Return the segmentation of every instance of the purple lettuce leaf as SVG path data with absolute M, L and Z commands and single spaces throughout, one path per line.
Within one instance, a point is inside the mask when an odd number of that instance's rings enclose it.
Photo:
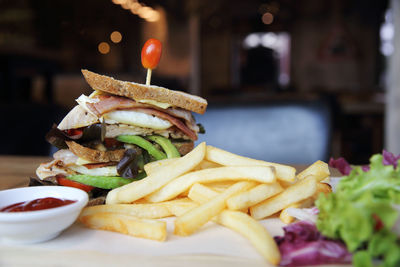
M 396 156 L 392 153 L 385 150 L 384 149 L 382 154 L 383 158 L 383 164 L 386 165 L 393 165 L 395 169 L 396 167 L 397 169 L 398 160 L 400 159 L 400 155 Z
M 336 159 L 330 157 L 329 164 L 330 167 L 338 169 L 341 174 L 344 175 L 349 175 L 352 169 L 351 165 L 342 157 L 340 157 Z M 393 165 L 394 168 L 397 168 L 398 162 L 400 159 L 400 155 L 397 156 L 392 153 L 385 150 L 384 149 L 382 153 L 383 159 L 383 161 L 382 161 L 384 165 Z M 367 165 L 363 165 L 365 166 L 361 166 L 362 170 L 365 172 L 369 171 L 370 167 Z
M 329 163 L 329 165 L 330 167 L 338 169 L 339 171 L 342 175 L 346 175 L 350 174 L 350 173 L 352 169 L 351 165 L 342 157 L 336 159 L 330 158 Z
M 328 239 L 320 234 L 315 225 L 312 223 L 301 221 L 284 227 L 284 236 L 276 236 L 275 239 L 279 247 L 281 254 L 281 259 L 280 266 L 305 266 L 335 263 L 351 263 L 352 256 L 347 250 L 343 242 Z

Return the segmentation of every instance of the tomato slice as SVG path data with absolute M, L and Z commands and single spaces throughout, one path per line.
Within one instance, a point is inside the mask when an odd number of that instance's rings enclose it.
M 159 62 L 161 55 L 162 50 L 162 46 L 161 42 L 157 39 L 152 38 L 148 40 L 147 40 L 142 49 L 141 54 L 141 59 L 143 67 L 148 69 L 152 69 L 156 68 Z
M 58 184 L 63 186 L 67 186 L 77 188 L 87 192 L 89 192 L 94 189 L 94 187 L 89 185 L 87 185 L 77 182 L 70 180 L 64 177 L 58 176 L 57 179 Z
M 107 148 L 115 148 L 123 143 L 121 142 L 120 142 L 114 138 L 104 138 L 104 144 L 106 147 Z
M 83 134 L 83 130 L 81 129 L 69 129 L 65 131 L 68 137 L 69 137 L 73 139 L 79 139 Z

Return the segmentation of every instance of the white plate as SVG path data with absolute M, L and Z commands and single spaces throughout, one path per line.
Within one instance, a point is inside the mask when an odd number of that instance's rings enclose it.
M 57 238 L 43 243 L 32 245 L 12 245 L 0 244 L 0 261 L 4 266 L 30 264 L 35 266 L 35 262 L 42 266 L 56 264 L 62 266 L 69 266 L 74 264 L 92 261 L 92 265 L 101 266 L 108 265 L 108 260 L 112 255 L 113 261 L 112 266 L 128 262 L 145 264 L 168 266 L 204 266 L 224 266 L 243 266 L 243 262 L 249 263 L 253 266 L 269 266 L 246 239 L 233 231 L 213 223 L 208 223 L 199 232 L 187 237 L 173 236 L 173 224 L 174 218 L 166 218 L 168 237 L 165 242 L 161 242 L 132 237 L 112 232 L 94 230 L 86 228 L 79 223 L 76 223 Z M 275 218 L 261 221 L 273 236 L 283 234 L 282 226 L 285 226 L 279 219 Z M 188 265 L 188 259 L 196 261 Z M 43 255 L 38 258 L 38 254 Z M 217 263 L 221 265 L 212 265 Z

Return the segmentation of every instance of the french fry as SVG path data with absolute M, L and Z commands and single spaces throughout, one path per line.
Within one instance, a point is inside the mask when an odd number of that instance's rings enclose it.
M 237 232 L 249 240 L 250 242 L 263 257 L 272 264 L 275 265 L 279 264 L 281 256 L 280 257 L 280 252 L 274 240 L 265 228 L 253 218 L 246 214 L 238 211 L 232 211 L 224 210 L 216 219 L 218 223 L 233 230 Z
M 189 192 L 188 197 L 195 202 L 202 204 L 206 202 L 220 194 L 222 191 L 220 192 L 216 191 L 209 187 L 201 184 L 195 183 L 191 188 Z M 244 208 L 239 210 L 240 211 L 246 213 L 248 213 L 248 208 Z
M 185 201 L 174 202 L 170 201 L 168 202 L 169 204 L 167 205 L 170 212 L 176 216 L 176 217 L 181 216 L 190 210 L 199 206 L 199 204 L 188 198 L 184 198 Z
M 155 171 L 161 167 L 165 166 L 172 163 L 172 162 L 177 160 L 179 158 L 168 158 L 170 159 L 166 159 L 150 162 L 144 165 L 144 169 L 147 174 L 148 175 L 155 172 Z M 207 160 L 203 160 L 192 170 L 200 170 L 210 168 L 221 167 L 221 165 Z
M 129 204 L 147 204 L 152 203 L 143 198 L 140 199 L 136 200 L 133 202 Z
M 294 203 L 283 209 L 280 213 L 279 217 L 282 222 L 286 224 L 289 224 L 293 222 L 295 218 L 288 214 L 287 209 L 290 208 L 298 208 L 300 207 L 300 203 Z
M 249 190 L 236 195 L 232 197 L 227 200 L 227 207 L 231 210 L 240 210 L 248 208 L 258 203 L 279 193 L 284 189 L 277 183 L 272 183 L 270 184 L 261 184 Z
M 321 193 L 327 194 L 332 192 L 332 188 L 329 184 L 320 182 L 318 182 L 317 185 L 317 190 L 316 190 L 319 197 L 320 192 Z
M 287 207 L 292 204 L 300 201 L 314 195 L 316 191 L 317 186 L 317 182 L 315 176 L 309 176 L 304 179 L 293 185 L 285 190 L 279 194 L 260 203 L 254 206 L 250 207 L 250 212 L 252 217 L 256 219 L 262 219 L 275 213 Z
M 109 191 L 106 197 L 106 204 L 115 204 L 119 203 L 118 196 L 119 191 L 121 191 L 122 187 L 119 187 L 114 189 L 110 191 Z
M 225 180 L 227 181 L 223 181 L 217 182 L 207 183 L 207 187 L 214 190 L 218 192 L 221 192 L 225 190 L 238 181 L 230 180 Z
M 226 206 L 225 201 L 230 197 L 235 194 L 246 190 L 256 184 L 253 182 L 242 181 L 235 184 L 230 187 L 225 191 L 214 198 L 199 206 L 191 210 L 179 217 L 175 221 L 175 225 L 174 234 L 182 236 L 186 236 L 191 234 L 197 230 L 206 223 L 221 212 Z
M 297 175 L 297 177 L 300 181 L 301 180 L 310 175 L 312 175 L 318 180 L 316 181 L 321 181 L 328 177 L 329 177 L 330 173 L 328 164 L 322 161 L 318 160 Z
M 217 163 L 206 160 L 204 160 L 200 162 L 199 165 L 198 165 L 193 169 L 195 170 L 199 170 L 211 168 L 221 167 L 223 166 Z
M 226 166 L 273 166 L 276 170 L 276 177 L 281 180 L 288 181 L 294 181 L 295 177 L 296 169 L 290 166 L 253 159 L 237 155 L 221 149 L 209 145 L 208 144 L 205 159 Z
M 294 181 L 290 182 L 279 180 L 279 184 L 284 188 L 282 189 L 285 189 L 295 184 L 298 180 L 297 177 Z
M 126 185 L 119 188 L 116 191 L 112 190 L 108 193 L 106 200 L 106 204 L 129 203 L 146 196 L 156 191 L 172 180 L 185 173 L 191 170 L 203 160 L 206 150 L 206 144 L 203 142 L 190 152 L 184 156 L 174 161 L 169 164 L 159 168 L 157 171 L 143 179 Z
M 218 196 L 219 193 L 201 184 L 197 183 L 193 185 L 189 191 L 188 197 L 195 202 L 202 204 L 215 197 Z
M 221 167 L 201 170 L 188 173 L 172 181 L 163 187 L 161 189 L 146 197 L 147 200 L 151 202 L 159 202 L 171 199 L 188 190 L 194 183 L 205 183 L 230 180 L 252 180 L 260 182 L 270 183 L 275 181 L 275 176 L 273 168 L 265 166 L 229 166 L 227 167 Z
M 175 199 L 170 201 L 158 203 L 146 203 L 124 204 L 118 204 L 100 205 L 87 207 L 82 210 L 80 217 L 81 217 L 97 213 L 102 213 L 106 212 L 122 214 L 134 216 L 140 218 L 155 219 L 168 217 L 174 215 L 169 208 L 172 205 L 178 205 L 182 203 L 193 202 L 187 198 L 182 198 L 180 199 Z
M 93 229 L 97 229 L 116 232 L 137 237 L 145 238 L 160 241 L 164 241 L 167 235 L 166 222 L 157 220 L 143 219 L 132 216 L 120 214 L 105 212 L 97 213 L 81 217 L 80 216 L 80 221 L 88 227 Z
M 147 175 L 150 175 L 155 172 L 161 167 L 165 166 L 172 163 L 172 162 L 177 160 L 179 158 L 169 158 L 167 159 L 166 159 L 155 161 L 150 162 L 144 165 L 144 169 Z
M 312 206 L 310 205 L 314 204 L 315 200 L 317 200 L 321 193 L 326 194 L 331 193 L 332 191 L 332 189 L 330 185 L 326 183 L 322 182 L 317 182 L 317 186 L 316 191 L 312 197 L 310 197 L 310 202 L 311 202 L 309 206 Z
M 153 203 L 151 204 L 118 204 L 102 205 L 92 206 L 84 208 L 80 216 L 82 217 L 98 213 L 112 213 L 129 215 L 134 216 L 139 218 L 143 218 L 154 219 L 168 217 L 174 215 L 170 211 L 167 206 L 162 203 Z

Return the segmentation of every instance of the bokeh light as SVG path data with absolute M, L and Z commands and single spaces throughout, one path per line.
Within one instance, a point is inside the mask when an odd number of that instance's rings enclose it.
M 264 13 L 262 17 L 262 21 L 263 23 L 268 25 L 272 23 L 274 19 L 274 17 L 272 13 L 268 12 L 267 12 L 265 13 Z
M 121 5 L 122 8 L 130 11 L 132 14 L 137 15 L 148 22 L 155 22 L 159 20 L 160 19 L 160 15 L 158 11 L 137 1 L 138 0 L 113 0 L 111 1 L 115 4 Z
M 122 34 L 118 31 L 115 31 L 111 33 L 110 38 L 113 43 L 117 43 L 121 42 L 122 38 Z
M 108 43 L 106 42 L 101 42 L 98 46 L 98 51 L 102 54 L 108 54 L 110 51 L 110 47 Z

